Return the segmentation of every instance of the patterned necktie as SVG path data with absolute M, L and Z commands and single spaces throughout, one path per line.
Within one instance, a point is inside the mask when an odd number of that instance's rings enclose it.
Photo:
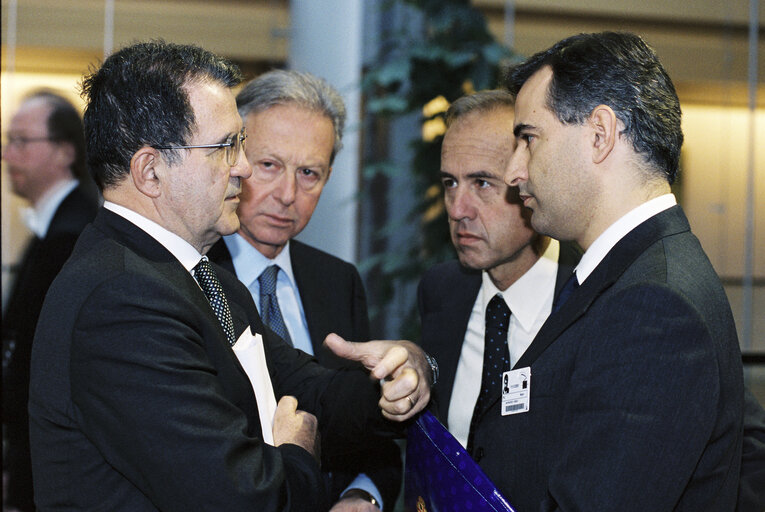
M 194 268 L 194 276 L 207 298 L 226 335 L 227 339 L 232 347 L 236 342 L 235 332 L 230 310 L 221 285 L 209 261 L 204 257 Z
M 568 299 L 571 294 L 579 287 L 579 283 L 575 272 L 573 272 L 569 279 L 566 282 L 558 295 L 555 299 L 553 305 L 552 312 L 555 313 L 559 310 Z
M 485 330 L 484 358 L 480 392 L 476 402 L 471 422 L 467 446 L 468 453 L 472 454 L 474 433 L 475 427 L 493 391 L 499 390 L 502 372 L 509 370 L 508 331 L 511 313 L 505 301 L 500 294 L 496 294 L 490 301 L 486 309 Z
M 276 285 L 279 268 L 277 265 L 271 265 L 264 270 L 258 278 L 259 283 L 260 303 L 260 311 L 263 322 L 273 331 L 283 339 L 292 345 L 292 342 L 282 316 L 276 294 Z

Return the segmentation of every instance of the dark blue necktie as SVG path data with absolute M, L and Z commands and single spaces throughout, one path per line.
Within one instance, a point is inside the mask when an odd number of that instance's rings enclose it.
M 214 270 L 205 256 L 194 268 L 194 276 L 207 298 L 226 335 L 228 342 L 232 347 L 236 341 L 234 327 L 229 307 L 221 285 Z
M 555 313 L 559 310 L 568 299 L 573 292 L 579 287 L 579 283 L 575 272 L 573 272 L 569 279 L 566 282 L 558 295 L 555 299 L 553 305 L 552 312 Z
M 474 433 L 475 427 L 493 391 L 499 390 L 502 372 L 509 370 L 508 332 L 511 312 L 501 294 L 496 294 L 490 301 L 486 310 L 485 324 L 484 357 L 480 392 L 475 405 L 470 427 L 467 446 L 468 453 L 472 454 Z
M 263 322 L 273 331 L 288 343 L 292 344 L 290 336 L 282 316 L 276 294 L 276 285 L 279 268 L 277 265 L 271 265 L 264 270 L 259 277 L 260 311 Z

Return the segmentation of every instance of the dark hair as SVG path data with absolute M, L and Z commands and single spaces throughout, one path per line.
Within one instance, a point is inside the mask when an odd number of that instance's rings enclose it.
M 47 134 L 50 139 L 70 144 L 74 150 L 74 160 L 70 166 L 71 174 L 80 181 L 89 180 L 86 165 L 86 150 L 84 132 L 82 119 L 79 111 L 70 101 L 63 96 L 51 90 L 45 89 L 39 89 L 25 96 L 23 101 L 38 100 L 44 101 L 51 108 L 47 121 Z
M 342 99 L 338 92 L 323 79 L 308 73 L 303 73 L 291 70 L 272 70 L 250 81 L 239 93 L 236 99 L 239 112 L 243 119 L 252 112 L 258 113 L 277 105 L 295 104 L 325 116 L 331 120 L 335 137 L 330 159 L 330 165 L 342 146 L 342 138 L 346 114 L 346 110 Z
M 162 39 L 134 44 L 120 50 L 107 58 L 99 69 L 83 79 L 82 92 L 87 101 L 84 121 L 88 150 L 88 164 L 100 189 L 119 183 L 128 173 L 131 158 L 142 146 L 163 145 L 184 145 L 194 128 L 195 119 L 185 86 L 195 81 L 214 81 L 231 88 L 242 80 L 239 68 L 227 60 L 197 46 L 166 43 Z M 177 162 L 178 156 L 176 150 L 164 150 L 163 155 L 170 164 Z
M 473 112 L 487 112 L 500 107 L 514 108 L 514 96 L 505 90 L 497 89 L 492 90 L 485 90 L 463 96 L 453 102 L 448 109 L 445 115 L 445 123 L 447 128 L 451 126 L 456 120 Z
M 524 83 L 537 71 L 546 65 L 551 67 L 553 75 L 547 94 L 547 105 L 563 124 L 582 124 L 597 105 L 604 104 L 612 108 L 616 116 L 624 125 L 623 133 L 631 143 L 636 153 L 642 155 L 650 166 L 665 177 L 670 184 L 674 182 L 678 170 L 680 151 L 683 140 L 680 105 L 673 83 L 653 50 L 639 36 L 629 33 L 604 32 L 593 34 L 581 34 L 562 40 L 547 50 L 538 53 L 510 71 L 505 84 L 512 94 L 516 95 Z

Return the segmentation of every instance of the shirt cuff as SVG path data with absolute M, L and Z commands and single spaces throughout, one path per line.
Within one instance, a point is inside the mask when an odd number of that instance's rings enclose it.
M 350 489 L 361 489 L 369 493 L 378 501 L 380 510 L 383 510 L 383 501 L 380 493 L 373 481 L 364 473 L 360 473 L 346 488 L 341 495 L 341 496 Z

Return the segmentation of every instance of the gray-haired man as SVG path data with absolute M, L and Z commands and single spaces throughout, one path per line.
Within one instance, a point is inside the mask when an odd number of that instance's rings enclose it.
M 253 171 L 252 176 L 244 181 L 238 213 L 241 225 L 237 233 L 224 237 L 210 252 L 210 257 L 236 274 L 249 289 L 266 324 L 295 347 L 314 355 L 323 366 L 340 367 L 348 364 L 322 345 L 326 335 L 334 331 L 347 339 L 365 341 L 369 339 L 369 327 L 364 286 L 354 265 L 293 239 L 309 222 L 331 173 L 334 158 L 341 147 L 346 113 L 342 98 L 327 82 L 310 74 L 293 71 L 276 70 L 264 74 L 248 83 L 237 96 L 237 105 L 248 134 L 248 144 L 245 153 Z M 374 460 L 350 456 L 335 461 L 324 460 L 325 468 L 336 468 L 331 477 L 332 497 L 342 497 L 333 510 L 339 511 L 351 505 L 372 511 L 394 505 L 400 485 L 400 459 L 397 447 L 392 442 L 383 446 Z

